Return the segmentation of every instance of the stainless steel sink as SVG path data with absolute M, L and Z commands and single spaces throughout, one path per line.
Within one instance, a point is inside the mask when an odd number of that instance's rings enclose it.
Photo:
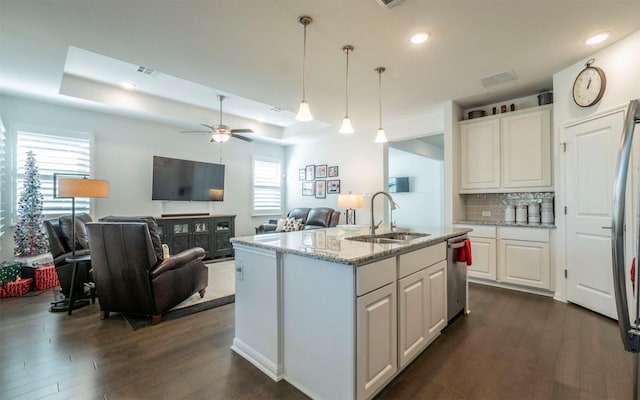
M 348 240 L 358 241 L 370 243 L 389 244 L 403 244 L 415 239 L 418 239 L 424 237 L 429 236 L 429 234 L 419 233 L 397 232 L 391 232 L 382 234 L 374 235 L 368 235 L 349 237 L 345 238 Z

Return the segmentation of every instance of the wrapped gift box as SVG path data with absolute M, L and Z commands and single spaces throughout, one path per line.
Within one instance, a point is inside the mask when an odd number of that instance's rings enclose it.
M 37 268 L 34 270 L 35 286 L 35 290 L 43 290 L 60 285 L 54 264 Z
M 25 294 L 30 291 L 32 284 L 32 278 L 26 279 L 19 279 L 13 282 L 8 283 L 5 285 L 0 286 L 0 298 L 13 297 L 21 296 Z
M 0 265 L 0 285 L 5 285 L 11 282 L 15 281 L 20 274 L 21 270 L 21 264 L 18 262 L 5 262 Z

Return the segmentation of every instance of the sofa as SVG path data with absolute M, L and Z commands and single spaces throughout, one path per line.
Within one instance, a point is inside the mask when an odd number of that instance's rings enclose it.
M 335 210 L 327 207 L 318 207 L 314 208 L 292 208 L 287 214 L 287 218 L 293 218 L 296 220 L 300 220 L 301 224 L 300 228 L 305 230 L 314 229 L 334 227 L 338 225 L 341 212 Z M 272 220 L 268 222 L 270 223 L 262 224 L 255 228 L 256 234 L 262 234 L 277 231 L 278 224 L 278 220 Z

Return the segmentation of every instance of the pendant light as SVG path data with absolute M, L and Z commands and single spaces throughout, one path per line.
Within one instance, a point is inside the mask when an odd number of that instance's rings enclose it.
M 312 18 L 308 16 L 299 16 L 298 21 L 304 28 L 303 55 L 303 68 L 302 91 L 303 97 L 301 102 L 299 108 L 296 119 L 300 121 L 309 121 L 314 120 L 309 108 L 309 105 L 306 101 L 306 92 L 305 88 L 306 80 L 306 33 L 307 25 L 312 22 Z
M 383 143 L 387 142 L 387 138 L 384 131 L 382 127 L 382 117 L 381 94 L 381 74 L 387 70 L 383 67 L 378 67 L 374 69 L 379 75 L 379 80 L 378 84 L 379 88 L 379 126 L 374 142 L 377 143 Z
M 346 54 L 346 63 L 345 86 L 345 116 L 342 123 L 339 133 L 344 134 L 352 134 L 354 131 L 352 126 L 350 117 L 348 115 L 348 88 L 349 66 L 349 52 L 354 50 L 354 47 L 350 45 L 346 45 L 341 48 Z

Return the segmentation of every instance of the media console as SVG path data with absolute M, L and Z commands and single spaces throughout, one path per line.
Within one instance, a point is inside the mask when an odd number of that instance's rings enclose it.
M 169 246 L 169 250 L 171 254 L 176 254 L 184 250 L 195 247 L 202 247 L 205 251 L 205 258 L 209 259 L 230 257 L 234 257 L 234 251 L 232 246 L 230 240 L 235 234 L 235 215 L 211 215 L 207 214 L 198 216 L 181 214 L 170 216 L 163 214 L 163 216 L 156 219 L 158 226 L 161 241 Z

